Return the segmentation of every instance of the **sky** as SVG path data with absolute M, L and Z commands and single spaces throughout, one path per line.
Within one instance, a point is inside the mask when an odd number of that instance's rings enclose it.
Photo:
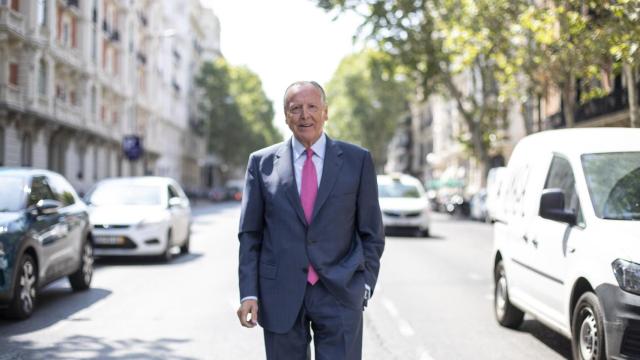
M 245 65 L 260 77 L 267 96 L 273 102 L 275 113 L 274 123 L 287 138 L 291 133 L 286 125 L 282 105 L 283 94 L 287 86 L 296 80 L 315 80 L 324 86 L 331 78 L 339 63 L 343 57 L 357 50 L 358 46 L 353 44 L 352 37 L 361 21 L 355 14 L 342 14 L 335 22 L 332 15 L 317 7 L 313 0 L 201 0 L 204 5 L 212 9 L 219 19 L 221 30 L 221 50 L 225 58 L 234 66 Z

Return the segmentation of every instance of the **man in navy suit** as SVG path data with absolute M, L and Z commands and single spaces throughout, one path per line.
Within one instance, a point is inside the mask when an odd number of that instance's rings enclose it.
M 243 327 L 253 327 L 258 323 L 263 327 L 267 360 L 307 360 L 312 333 L 316 359 L 331 360 L 361 360 L 362 344 L 363 310 L 375 288 L 384 246 L 384 234 L 377 192 L 376 174 L 370 153 L 365 149 L 329 138 L 322 129 L 329 116 L 324 89 L 315 82 L 302 81 L 291 84 L 285 92 L 284 107 L 287 123 L 294 135 L 291 139 L 253 153 L 248 162 L 239 230 L 239 283 L 241 304 L 237 313 Z

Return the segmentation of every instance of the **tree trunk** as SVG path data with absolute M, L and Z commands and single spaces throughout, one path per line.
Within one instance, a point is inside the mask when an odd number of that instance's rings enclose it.
M 565 127 L 570 128 L 574 127 L 575 123 L 576 92 L 576 81 L 574 73 L 570 73 L 567 81 L 564 85 L 564 88 L 562 92 L 563 104 L 564 106 L 563 111 L 565 122 Z
M 640 115 L 638 109 L 637 84 L 635 73 L 633 66 L 628 62 L 624 62 L 623 69 L 625 76 L 627 80 L 629 109 L 630 127 L 635 128 L 640 126 Z
M 535 95 L 532 89 L 529 89 L 527 99 L 524 103 L 521 104 L 521 113 L 523 118 L 525 129 L 526 135 L 529 135 L 533 133 L 533 100 Z

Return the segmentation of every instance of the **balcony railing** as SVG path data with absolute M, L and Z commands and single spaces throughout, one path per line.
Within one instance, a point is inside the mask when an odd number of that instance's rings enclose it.
M 574 115 L 574 121 L 577 124 L 591 120 L 595 118 L 614 113 L 628 109 L 629 105 L 628 92 L 626 88 L 622 88 L 614 91 L 608 95 L 600 98 L 596 98 L 578 106 L 575 110 Z M 546 118 L 546 122 L 554 129 L 567 127 L 563 110 L 562 109 L 558 112 Z M 636 84 L 638 97 L 638 102 L 640 102 L 640 83 Z
M 25 28 L 26 24 L 23 14 L 10 9 L 9 7 L 0 7 L 0 30 L 7 30 L 16 34 L 20 36 L 24 36 L 26 32 Z
M 23 102 L 21 97 L 22 95 L 20 90 L 21 89 L 13 86 L 4 85 L 0 85 L 0 103 L 3 102 L 8 104 L 14 107 L 21 108 L 23 107 Z

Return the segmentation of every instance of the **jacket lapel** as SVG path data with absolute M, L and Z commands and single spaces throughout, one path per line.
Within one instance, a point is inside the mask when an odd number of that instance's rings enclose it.
M 290 139 L 284 143 L 277 152 L 274 162 L 274 166 L 277 168 L 280 184 L 299 218 L 304 224 L 307 224 L 297 189 L 295 178 L 293 160 L 291 140 Z
M 327 141 L 322 175 L 320 185 L 314 206 L 313 217 L 314 219 L 327 199 L 333 188 L 343 162 L 342 155 L 342 150 L 339 145 L 327 136 L 326 139 Z

